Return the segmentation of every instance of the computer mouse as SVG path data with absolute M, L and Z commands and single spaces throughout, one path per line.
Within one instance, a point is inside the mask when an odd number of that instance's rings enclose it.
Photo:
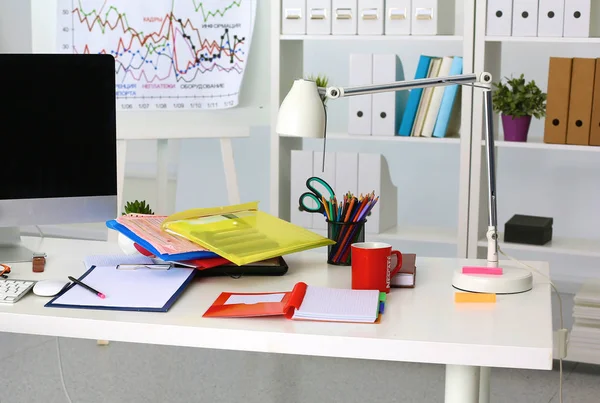
M 36 295 L 46 297 L 54 296 L 60 293 L 70 282 L 62 280 L 42 280 L 35 283 L 33 289 L 33 293 Z

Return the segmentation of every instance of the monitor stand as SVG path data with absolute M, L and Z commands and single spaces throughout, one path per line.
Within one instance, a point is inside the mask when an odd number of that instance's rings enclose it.
M 20 230 L 18 227 L 9 227 L 7 228 L 0 228 L 0 263 L 8 263 L 31 262 L 33 257 L 34 252 L 24 246 L 21 241 Z

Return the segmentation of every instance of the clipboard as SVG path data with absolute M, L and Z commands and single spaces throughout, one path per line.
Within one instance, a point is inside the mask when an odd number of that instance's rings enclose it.
M 45 307 L 56 308 L 89 309 L 127 311 L 162 312 L 167 312 L 189 284 L 197 271 L 196 269 L 174 267 L 167 270 L 154 270 L 147 268 L 140 268 L 133 270 L 120 270 L 113 266 L 93 266 L 78 279 L 106 295 L 105 300 L 74 283 L 68 286 L 60 293 L 45 305 Z

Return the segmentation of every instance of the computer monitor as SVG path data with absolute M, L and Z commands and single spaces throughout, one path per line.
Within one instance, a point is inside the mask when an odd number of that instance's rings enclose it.
M 115 218 L 117 211 L 115 60 L 109 55 L 29 54 L 0 54 L 0 77 L 2 81 L 0 101 L 0 169 L 2 173 L 0 184 L 0 262 L 31 261 L 33 252 L 21 246 L 18 227 L 29 225 L 63 224 L 97 222 Z

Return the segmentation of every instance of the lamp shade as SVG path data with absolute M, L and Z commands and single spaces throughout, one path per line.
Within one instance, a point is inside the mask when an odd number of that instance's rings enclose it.
M 279 135 L 286 136 L 318 138 L 323 138 L 325 129 L 326 119 L 324 106 L 320 96 L 315 82 L 299 79 L 294 81 L 291 89 L 280 106 L 277 120 L 276 131 Z

